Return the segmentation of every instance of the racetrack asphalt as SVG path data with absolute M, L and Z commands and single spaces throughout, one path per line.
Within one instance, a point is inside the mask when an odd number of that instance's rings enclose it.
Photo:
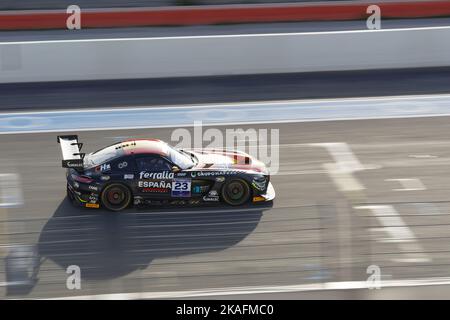
M 216 289 L 216 297 L 257 297 L 306 298 L 283 292 L 288 286 L 298 286 L 299 290 L 325 283 L 365 282 L 368 277 L 367 268 L 372 265 L 379 266 L 383 281 L 407 281 L 418 279 L 450 279 L 449 177 L 450 117 L 428 117 L 424 118 L 259 124 L 250 126 L 255 129 L 279 129 L 280 172 L 271 178 L 277 194 L 273 207 L 164 209 L 152 208 L 139 210 L 131 209 L 118 215 L 102 211 L 74 208 L 65 200 L 65 178 L 55 133 L 8 134 L 0 136 L 0 174 L 11 173 L 19 177 L 24 203 L 20 207 L 0 209 L 1 230 L 0 235 L 0 298 L 46 298 L 146 292 L 146 297 L 175 297 Z M 450 68 L 433 69 L 362 71 L 347 73 L 296 74 L 256 76 L 115 81 L 12 85 L 0 85 L 0 109 L 4 111 L 136 106 L 158 106 L 182 104 L 291 99 L 449 93 Z M 5 266 L 15 251 L 30 245 L 39 252 L 40 268 L 36 269 L 38 281 L 28 287 L 16 288 L 5 286 L 13 274 L 7 275 Z M 156 137 L 169 142 L 174 128 L 83 131 L 80 136 L 87 152 L 126 138 Z M 356 298 L 391 297 L 386 290 L 365 290 L 361 293 L 349 291 L 329 291 L 332 296 Z M 66 268 L 71 265 L 81 266 L 82 289 L 68 291 Z M 241 293 L 255 287 L 261 291 L 274 289 L 270 295 L 236 295 L 236 288 L 243 288 Z M 330 165 L 344 155 L 345 168 L 360 169 L 351 175 Z M 399 290 L 394 297 L 407 298 L 411 290 Z M 448 291 L 433 292 L 435 297 L 450 298 Z M 321 290 L 312 297 L 328 297 Z M 236 126 L 215 126 L 222 131 Z M 29 267 L 29 259 L 18 259 Z
M 53 133 L 1 135 L 2 156 L 0 167 L 2 173 L 17 173 L 20 177 L 24 198 L 24 207 L 7 209 L 1 221 L 8 221 L 2 243 L 11 245 L 5 253 L 20 245 L 36 245 L 43 261 L 38 274 L 39 281 L 28 292 L 10 293 L 7 297 L 45 298 L 135 292 L 175 292 L 217 288 L 300 285 L 339 281 L 365 281 L 368 276 L 366 270 L 369 265 L 379 265 L 384 280 L 403 280 L 449 276 L 449 176 L 449 117 L 404 119 L 339 121 L 289 124 L 255 125 L 255 129 L 279 129 L 280 172 L 271 179 L 278 195 L 272 208 L 236 209 L 221 207 L 213 208 L 128 210 L 125 214 L 115 215 L 101 211 L 73 208 L 65 199 L 65 176 L 60 164 L 60 151 Z M 345 142 L 363 167 L 352 175 L 363 188 L 357 192 L 350 192 L 337 182 L 325 164 L 334 162 L 339 151 L 331 153 L 322 145 L 311 144 Z M 158 129 L 84 132 L 79 135 L 88 152 L 126 137 L 155 137 L 170 141 L 173 128 Z M 82 290 L 66 290 L 66 269 L 69 265 L 80 265 L 82 272 Z M 7 289 L 3 287 L 0 291 L 4 296 Z

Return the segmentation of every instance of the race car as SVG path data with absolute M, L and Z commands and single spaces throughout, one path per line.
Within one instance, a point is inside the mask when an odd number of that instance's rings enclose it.
M 117 143 L 88 154 L 80 152 L 84 144 L 78 142 L 78 135 L 65 135 L 56 137 L 63 154 L 62 167 L 67 168 L 67 194 L 74 204 L 89 208 L 104 208 L 113 211 L 121 211 L 131 206 L 160 205 L 193 205 L 211 203 L 224 203 L 231 206 L 240 206 L 248 203 L 271 202 L 275 197 L 275 192 L 270 180 L 270 175 L 265 165 L 260 161 L 243 152 L 223 149 L 177 149 L 158 139 L 132 139 Z

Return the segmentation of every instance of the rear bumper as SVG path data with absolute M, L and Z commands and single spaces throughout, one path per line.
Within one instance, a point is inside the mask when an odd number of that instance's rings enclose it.
M 77 191 L 74 188 L 70 183 L 67 183 L 67 193 L 73 204 L 77 206 L 89 208 L 98 208 L 100 207 L 99 203 L 98 196 L 92 193 L 90 194 Z
M 73 188 L 68 182 L 67 185 L 67 195 L 70 199 L 72 202 L 72 204 L 82 206 L 82 204 L 80 200 L 79 195 L 77 195 L 75 190 Z

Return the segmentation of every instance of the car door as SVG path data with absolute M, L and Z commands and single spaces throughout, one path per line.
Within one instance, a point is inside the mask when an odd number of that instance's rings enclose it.
M 111 161 L 108 165 L 110 170 L 110 174 L 114 181 L 123 182 L 129 186 L 133 188 L 133 183 L 132 183 L 135 178 L 135 173 L 136 169 L 134 160 L 132 156 L 124 156 Z
M 161 199 L 167 199 L 171 197 L 172 185 L 174 174 L 172 171 L 173 164 L 163 157 L 156 155 L 135 155 L 136 175 L 136 194 L 146 198 Z

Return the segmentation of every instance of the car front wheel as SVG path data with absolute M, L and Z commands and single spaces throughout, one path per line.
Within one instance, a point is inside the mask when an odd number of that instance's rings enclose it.
M 233 206 L 237 206 L 241 205 L 245 203 L 249 200 L 250 196 L 250 189 L 248 185 L 244 180 L 240 179 L 233 179 L 225 184 L 222 190 L 222 198 L 224 201 L 226 203 Z

